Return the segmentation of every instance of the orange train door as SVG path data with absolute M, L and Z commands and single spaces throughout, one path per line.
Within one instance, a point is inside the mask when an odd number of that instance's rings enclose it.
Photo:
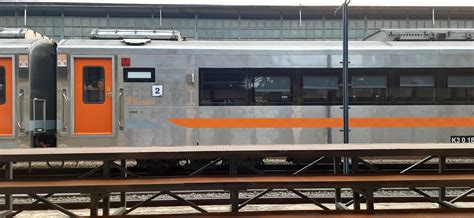
M 74 135 L 113 135 L 113 111 L 112 92 L 113 88 L 112 69 L 112 58 L 74 58 Z
M 13 106 L 12 95 L 13 76 L 12 69 L 12 58 L 0 58 L 0 137 L 13 137 L 13 118 L 12 104 Z

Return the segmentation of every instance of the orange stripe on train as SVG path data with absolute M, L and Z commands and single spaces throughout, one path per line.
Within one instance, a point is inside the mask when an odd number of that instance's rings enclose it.
M 343 125 L 343 118 L 170 118 L 169 121 L 174 124 L 182 127 L 191 128 L 341 128 Z M 376 128 L 380 127 L 387 128 L 428 128 L 469 127 L 474 127 L 474 117 L 391 117 L 389 118 L 350 118 L 349 125 L 353 128 Z

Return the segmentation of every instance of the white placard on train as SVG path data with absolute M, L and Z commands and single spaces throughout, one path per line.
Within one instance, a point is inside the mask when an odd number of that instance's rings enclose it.
M 152 88 L 152 96 L 155 97 L 162 97 L 163 95 L 163 85 L 153 85 Z

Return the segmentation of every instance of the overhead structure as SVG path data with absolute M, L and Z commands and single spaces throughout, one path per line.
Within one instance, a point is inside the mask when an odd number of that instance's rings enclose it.
M 72 1 L 58 0 L 5 0 L 0 2 L 0 22 L 3 27 L 25 27 L 44 34 L 56 40 L 78 38 L 85 39 L 90 37 L 90 30 L 98 28 L 103 29 L 135 29 L 164 30 L 168 29 L 180 31 L 190 40 L 212 40 L 216 41 L 243 40 L 276 40 L 280 41 L 287 40 L 316 40 L 320 41 L 340 40 L 342 36 L 342 22 L 332 14 L 339 1 L 306 0 L 290 1 L 285 0 L 265 1 L 251 1 L 247 0 L 237 1 L 228 1 L 206 0 L 197 2 L 188 0 L 145 0 L 141 1 L 109 0 L 76 0 Z M 351 26 L 352 32 L 349 36 L 351 40 L 361 40 L 379 29 L 394 28 L 472 28 L 474 7 L 474 3 L 463 1 L 421 1 L 395 0 L 379 1 L 358 0 L 351 3 L 351 17 L 355 19 Z
M 35 5 L 53 4 L 57 5 L 62 4 L 85 5 L 95 5 L 99 7 L 104 4 L 127 5 L 140 5 L 144 6 L 151 5 L 204 5 L 227 6 L 287 6 L 299 7 L 304 6 L 314 6 L 319 7 L 330 6 L 338 6 L 337 1 L 311 0 L 299 0 L 295 1 L 279 0 L 267 0 L 253 1 L 249 0 L 233 1 L 209 0 L 202 0 L 198 2 L 190 0 L 142 0 L 138 2 L 134 1 L 114 0 L 75 0 L 71 1 L 61 0 L 44 0 L 40 1 L 34 0 L 6 0 L 2 2 Z M 367 0 L 359 0 L 352 3 L 353 6 L 366 6 L 371 7 L 375 6 L 394 7 L 401 7 L 409 5 L 412 7 L 473 7 L 474 3 L 470 1 L 454 1 L 448 0 L 426 1 L 398 0 L 375 1 Z

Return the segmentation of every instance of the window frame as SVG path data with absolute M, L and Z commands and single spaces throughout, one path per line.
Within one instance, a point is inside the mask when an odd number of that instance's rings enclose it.
M 202 106 L 245 106 L 249 105 L 249 85 L 247 75 L 247 69 L 241 68 L 199 68 L 199 105 Z M 206 73 L 215 73 L 219 71 L 230 71 L 230 70 L 241 73 L 242 75 L 243 80 L 242 80 L 244 88 L 245 93 L 244 97 L 244 101 L 240 103 L 230 104 L 223 102 L 203 102 L 203 87 L 208 84 L 212 83 L 213 82 L 205 81 L 204 78 Z
M 350 94 L 349 99 L 349 103 L 353 105 L 385 105 L 390 104 L 392 97 L 390 94 L 391 86 L 391 68 L 352 68 L 350 74 L 349 83 L 350 87 L 349 94 Z M 374 87 L 370 88 L 360 88 L 354 87 L 354 76 L 358 77 L 367 76 L 385 76 L 386 84 L 385 88 Z M 365 100 L 359 101 L 354 101 L 353 94 L 354 89 L 385 89 L 385 97 L 378 101 L 372 101 L 374 100 L 369 101 Z
M 102 66 L 83 66 L 82 71 L 82 100 L 83 104 L 94 105 L 94 104 L 97 105 L 105 104 L 106 100 L 106 91 L 105 89 L 106 85 L 106 81 L 105 68 Z M 100 68 L 103 76 L 103 83 L 104 81 L 103 88 L 103 97 L 100 102 L 87 102 L 86 99 L 86 91 L 84 87 L 85 87 L 85 74 L 86 76 L 85 69 L 87 68 Z M 86 90 L 89 91 L 91 90 Z
M 446 105 L 474 105 L 474 96 L 473 96 L 471 101 L 467 98 L 459 100 L 453 99 L 453 91 L 459 89 L 474 89 L 474 87 L 449 87 L 449 76 L 463 76 L 467 75 L 470 76 L 474 76 L 474 68 L 445 68 L 440 76 L 441 79 L 442 77 L 442 82 L 440 85 L 440 92 L 441 104 Z
M 295 89 L 295 80 L 296 70 L 293 68 L 247 68 L 247 82 L 248 80 L 247 86 L 249 89 L 250 105 L 261 106 L 268 106 L 289 105 L 295 105 L 295 97 L 297 93 Z M 254 79 L 256 76 L 264 74 L 269 72 L 270 70 L 270 75 L 282 75 L 287 74 L 289 79 L 290 79 L 289 84 L 290 96 L 291 100 L 287 102 L 275 102 L 261 103 L 257 102 L 255 98 L 256 96 L 255 87 L 253 87 L 254 83 Z
M 439 80 L 440 68 L 393 68 L 393 85 L 389 92 L 392 99 L 392 105 L 439 105 Z M 433 76 L 433 86 L 401 86 L 400 82 L 402 76 L 424 76 L 429 75 Z M 423 89 L 424 88 L 431 88 L 434 96 L 431 96 L 431 100 L 424 100 L 416 96 L 416 92 L 420 92 L 416 90 Z M 400 97 L 397 93 L 403 88 L 411 88 L 412 93 L 410 97 Z
M 342 68 L 199 68 L 199 106 L 281 106 L 288 105 L 292 106 L 317 105 L 329 106 L 334 105 L 342 105 Z M 451 105 L 455 104 L 466 105 L 474 105 L 474 100 L 451 100 L 445 93 L 452 93 L 443 89 L 448 89 L 448 76 L 455 75 L 470 75 L 470 71 L 474 72 L 474 68 L 350 68 L 350 105 Z M 206 70 L 209 72 L 216 71 L 237 70 L 243 75 L 242 86 L 245 87 L 244 94 L 245 101 L 237 104 L 229 104 L 218 102 L 203 103 L 203 76 Z M 252 87 L 254 76 L 281 75 L 289 76 L 290 80 L 291 101 L 285 102 L 277 102 L 259 103 L 255 101 L 255 89 Z M 337 96 L 329 101 L 319 101 L 325 97 L 318 93 L 314 95 L 315 102 L 308 101 L 304 102 L 304 77 L 309 76 L 316 76 L 335 75 L 338 79 L 338 87 L 334 90 Z M 353 100 L 353 90 L 358 88 L 353 86 L 354 77 L 359 76 L 372 76 L 385 76 L 386 80 L 386 87 L 381 100 L 378 101 L 367 99 L 357 102 Z M 402 76 L 431 76 L 433 79 L 433 86 L 400 86 L 400 82 Z M 377 94 L 377 90 L 373 90 L 367 93 Z M 327 97 L 334 94 L 326 93 Z M 409 92 L 403 88 L 410 88 Z M 455 72 L 459 69 L 464 72 Z M 323 98 L 316 98 L 319 96 L 323 96 Z M 425 90 L 427 87 L 429 91 Z
M 0 84 L 0 86 L 3 86 L 3 91 L 0 91 L 0 99 L 4 99 L 2 100 L 0 100 L 0 105 L 5 105 L 7 101 L 7 82 L 6 67 L 4 66 L 0 66 L 0 79 L 2 75 L 3 72 L 3 84 Z
M 138 68 L 130 67 L 125 67 L 127 68 L 123 68 L 123 81 L 126 82 L 136 82 L 147 83 L 145 82 L 153 83 L 156 81 L 155 78 L 155 68 L 148 68 L 142 67 Z M 150 72 L 151 76 L 150 78 L 130 78 L 129 75 L 130 72 L 135 72 L 137 71 Z
M 300 90 L 299 95 L 301 98 L 301 104 L 298 105 L 342 105 L 343 96 L 342 95 L 342 80 L 343 72 L 342 74 L 343 69 L 341 68 L 306 68 L 304 69 L 300 69 L 299 72 L 300 81 L 299 84 Z M 304 77 L 307 76 L 323 76 L 334 75 L 335 73 L 338 80 L 338 84 L 336 89 L 336 97 L 335 101 L 321 102 L 305 102 L 304 99 Z M 327 89 L 319 89 L 322 90 L 329 90 Z

